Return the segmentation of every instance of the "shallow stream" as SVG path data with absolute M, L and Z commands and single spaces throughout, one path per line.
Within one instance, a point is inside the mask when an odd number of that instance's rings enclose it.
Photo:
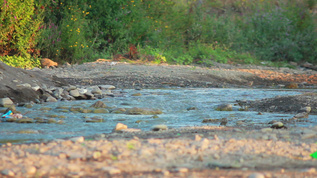
M 135 128 L 143 130 L 151 130 L 152 126 L 161 124 L 166 125 L 170 128 L 174 128 L 186 126 L 215 125 L 219 125 L 219 122 L 213 123 L 201 123 L 205 119 L 216 119 L 227 118 L 228 122 L 227 126 L 236 126 L 238 121 L 244 121 L 244 125 L 258 125 L 269 126 L 267 123 L 272 120 L 287 119 L 291 118 L 295 114 L 264 113 L 260 115 L 255 111 L 239 111 L 240 106 L 235 105 L 237 100 L 254 100 L 266 98 L 271 98 L 280 95 L 280 96 L 301 94 L 301 91 L 289 90 L 246 89 L 212 89 L 151 89 L 137 90 L 127 89 L 119 91 L 124 95 L 121 97 L 109 97 L 99 100 L 105 103 L 108 107 L 115 108 L 130 108 L 135 107 L 160 109 L 163 113 L 156 118 L 151 115 L 132 115 L 108 113 L 97 114 L 93 113 L 66 112 L 56 108 L 61 106 L 87 108 L 96 102 L 96 100 L 66 101 L 61 101 L 53 103 L 36 104 L 31 108 L 19 107 L 16 109 L 22 113 L 30 112 L 25 115 L 30 118 L 40 117 L 45 118 L 55 117 L 54 119 L 63 121 L 63 124 L 14 123 L 2 122 L 0 128 L 0 144 L 8 141 L 21 143 L 24 142 L 34 142 L 77 136 L 87 136 L 102 133 L 110 133 L 118 122 L 125 124 L 130 128 Z M 215 109 L 218 104 L 233 104 L 233 111 L 216 111 Z M 307 122 L 299 123 L 296 125 L 306 127 L 317 123 L 317 115 L 310 115 L 308 119 L 314 122 Z M 106 122 L 90 123 L 84 121 L 95 116 L 103 118 Z M 195 107 L 197 110 L 186 110 L 191 107 Z M 142 96 L 131 96 L 139 92 Z M 42 108 L 51 108 L 51 110 L 39 110 Z

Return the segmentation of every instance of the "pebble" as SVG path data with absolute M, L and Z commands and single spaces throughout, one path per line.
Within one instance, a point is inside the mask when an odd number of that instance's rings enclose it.
M 28 175 L 32 175 L 36 173 L 37 169 L 35 168 L 37 167 L 31 166 L 26 168 L 26 172 Z
M 121 172 L 121 170 L 116 168 L 110 167 L 102 167 L 101 170 L 106 171 L 111 175 L 116 174 L 120 174 Z
M 261 132 L 265 132 L 263 133 L 268 132 L 272 132 L 274 130 L 271 128 L 263 128 L 262 127 Z
M 152 131 L 159 131 L 164 130 L 168 130 L 168 127 L 165 125 L 156 125 L 152 127 Z
M 1 175 L 2 174 L 6 176 L 15 176 L 15 174 L 12 170 L 6 169 L 5 169 L 1 171 Z
M 118 123 L 115 128 L 114 131 L 119 131 L 123 129 L 127 129 L 129 127 L 127 125 L 120 123 Z
M 79 136 L 81 137 L 74 137 L 70 139 L 71 141 L 81 143 L 85 141 L 83 140 L 85 140 L 83 136 Z
M 272 124 L 271 128 L 276 128 L 276 129 L 284 127 L 284 124 L 281 122 L 276 122 Z
M 265 178 L 264 174 L 260 173 L 252 173 L 251 176 L 250 174 L 248 178 Z

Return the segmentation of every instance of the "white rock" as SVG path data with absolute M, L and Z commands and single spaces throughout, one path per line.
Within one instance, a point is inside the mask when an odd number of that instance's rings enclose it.
M 35 86 L 31 88 L 35 91 L 38 91 L 40 88 L 40 86 Z
M 285 125 L 281 122 L 276 122 L 272 124 L 272 128 L 281 128 Z
M 113 167 L 102 167 L 101 170 L 106 171 L 111 175 L 116 174 L 120 174 L 121 172 L 121 170 Z
M 262 127 L 261 132 L 265 132 L 263 133 L 268 132 L 272 132 L 274 130 L 271 128 L 263 128 Z
M 14 104 L 12 100 L 11 99 L 7 97 L 8 98 L 0 98 L 0 107 L 9 107 L 9 106 Z
M 83 95 L 87 93 L 89 91 L 87 89 L 82 88 L 78 89 L 78 90 L 81 96 L 82 95 Z
M 100 89 L 105 90 L 111 90 L 117 88 L 115 86 L 111 85 L 99 85 Z
M 127 125 L 120 123 L 118 123 L 115 128 L 114 131 L 116 131 L 116 132 L 124 129 L 128 129 Z
M 79 97 L 80 95 L 79 91 L 76 89 L 72 90 L 71 91 L 70 89 L 69 94 L 74 97 Z
M 80 136 L 81 137 L 74 137 L 70 139 L 71 141 L 80 143 L 84 142 L 85 138 L 84 140 L 84 137 Z
M 26 83 L 17 85 L 15 86 L 19 87 L 24 87 L 31 88 L 32 87 L 29 83 Z

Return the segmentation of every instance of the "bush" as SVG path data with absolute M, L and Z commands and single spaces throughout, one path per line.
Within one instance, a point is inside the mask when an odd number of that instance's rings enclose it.
M 39 28 L 42 23 L 42 13 L 41 9 L 36 7 L 34 0 L 23 0 L 25 1 L 17 0 L 12 0 L 8 1 L 4 0 L 4 2 L 0 7 L 0 19 L 1 23 L 0 40 L 0 53 L 2 56 L 9 55 L 16 55 L 26 57 L 26 59 L 30 59 L 32 55 L 35 57 L 39 54 L 35 47 L 37 43 L 38 37 L 40 35 Z
M 20 56 L 0 56 L 0 60 L 8 65 L 13 67 L 24 68 L 29 68 L 40 67 L 40 60 L 37 58 L 24 58 Z

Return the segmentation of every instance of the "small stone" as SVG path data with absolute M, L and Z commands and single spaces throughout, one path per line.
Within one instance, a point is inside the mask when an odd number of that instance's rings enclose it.
M 111 85 L 99 85 L 100 89 L 105 90 L 111 90 L 117 88 L 115 86 Z
M 37 170 L 36 167 L 32 166 L 31 167 L 27 167 L 26 169 L 26 173 L 29 175 L 31 175 L 35 174 Z
M 119 131 L 123 129 L 127 129 L 128 128 L 127 125 L 120 123 L 118 123 L 115 128 L 114 131 Z
M 116 168 L 110 167 L 102 167 L 101 170 L 108 172 L 110 175 L 119 174 L 121 173 L 121 170 Z
M 73 89 L 75 90 L 71 90 L 70 89 L 69 94 L 74 97 L 79 97 L 80 95 L 80 94 L 78 90 L 79 89 Z
M 110 112 L 106 109 L 102 108 L 98 108 L 98 109 L 93 110 L 93 113 L 108 113 Z
M 152 131 L 157 131 L 168 130 L 168 127 L 165 125 L 156 125 L 152 127 Z
M 81 137 L 74 137 L 70 139 L 72 142 L 76 142 L 80 143 L 84 142 L 85 138 L 84 140 L 84 137 L 80 136 Z
M 98 86 L 93 86 L 88 89 L 92 90 L 90 91 L 92 94 L 101 95 L 102 93 L 102 92 Z
M 188 172 L 188 168 L 177 168 L 176 171 L 180 173 L 187 173 Z
M 126 109 L 122 108 L 117 108 L 113 110 L 112 109 L 111 113 L 120 114 L 122 114 L 126 112 Z
M 278 128 L 283 128 L 284 126 L 285 125 L 281 122 L 276 122 L 272 124 L 271 128 L 280 129 Z
M 194 141 L 199 141 L 203 138 L 201 136 L 196 134 L 194 139 L 196 140 Z
M 274 130 L 271 128 L 263 128 L 262 127 L 261 132 L 265 133 L 266 132 L 272 132 Z
M 128 133 L 141 132 L 141 129 L 129 128 L 125 129 L 121 129 L 120 132 L 124 133 Z
M 17 85 L 15 86 L 19 87 L 24 87 L 31 88 L 32 87 L 29 83 L 26 83 Z
M 52 96 L 48 96 L 46 100 L 44 101 L 49 102 L 57 102 L 57 99 Z
M 186 109 L 188 110 L 187 111 L 193 110 L 197 110 L 197 108 L 195 107 L 190 107 Z
M 34 120 L 30 118 L 24 117 L 24 118 L 16 120 L 15 122 L 18 123 L 34 123 Z
M 27 108 L 32 108 L 33 106 L 33 104 L 29 103 L 28 103 L 23 106 Z
M 12 170 L 6 169 L 5 169 L 1 171 L 1 174 L 7 176 L 13 176 L 11 177 L 15 176 L 15 174 Z
M 251 176 L 250 174 L 248 178 L 265 178 L 264 174 L 260 173 L 252 173 Z
M 16 132 L 16 133 L 21 134 L 39 134 L 39 131 L 35 130 L 27 129 L 29 130 L 21 130 Z
M 106 104 L 101 101 L 99 101 L 95 102 L 92 106 L 91 104 L 91 107 L 98 108 L 107 108 Z
M 221 104 L 223 105 L 218 105 L 216 109 L 218 111 L 232 111 L 232 105 L 230 104 Z
M 134 93 L 136 94 L 132 94 L 132 96 L 142 96 L 142 94 L 140 93 Z
M 8 98 L 0 98 L 0 107 L 9 107 L 14 104 L 12 100 L 11 99 L 7 97 Z
M 93 123 L 104 122 L 104 119 L 102 118 L 95 117 L 91 118 L 84 121 L 88 123 Z

